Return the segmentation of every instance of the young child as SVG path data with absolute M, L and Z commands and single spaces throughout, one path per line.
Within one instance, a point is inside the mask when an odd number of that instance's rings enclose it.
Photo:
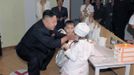
M 89 75 L 89 65 L 88 60 L 91 55 L 94 55 L 94 50 L 93 52 L 94 46 L 94 44 L 93 43 L 88 41 L 86 38 L 86 37 L 89 32 L 89 28 L 87 24 L 85 23 L 79 23 L 74 29 L 74 33 L 75 33 L 77 38 L 72 44 L 71 42 L 71 46 L 66 45 L 65 47 L 64 45 L 65 50 L 64 53 L 68 58 L 68 59 L 63 65 L 61 68 L 61 75 Z
M 61 29 L 57 30 L 61 33 L 66 34 L 68 34 L 66 35 L 74 33 L 74 29 L 75 25 L 73 21 L 69 20 L 65 22 L 65 26 L 64 29 Z
M 64 29 L 59 29 L 59 32 L 67 35 L 72 34 L 74 34 L 74 29 L 75 25 L 73 21 L 69 20 L 67 21 L 66 21 Z M 61 50 L 59 50 L 56 56 L 56 63 L 59 67 L 63 67 L 62 66 L 67 59 L 69 59 L 65 56 L 64 51 L 64 50 L 62 47 Z M 64 48 L 65 45 L 69 45 L 72 41 L 73 43 L 73 40 L 69 40 L 68 42 L 63 45 Z

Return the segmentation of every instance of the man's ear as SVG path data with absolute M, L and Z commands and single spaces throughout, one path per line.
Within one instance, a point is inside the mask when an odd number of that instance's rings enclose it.
M 42 19 L 43 24 L 46 25 L 47 21 L 44 19 Z
M 43 23 L 47 22 L 46 21 L 46 19 L 42 19 Z

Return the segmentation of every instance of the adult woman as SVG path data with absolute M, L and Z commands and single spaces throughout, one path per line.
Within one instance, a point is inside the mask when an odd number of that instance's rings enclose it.
M 90 0 L 84 0 L 84 4 L 81 6 L 80 11 L 80 15 L 81 13 L 80 17 L 81 21 L 85 21 L 86 18 L 90 15 L 92 15 L 93 17 L 94 11 L 94 7 L 90 4 Z
M 51 9 L 50 4 L 51 3 L 47 0 L 38 0 L 37 5 L 36 16 L 37 20 L 40 20 L 42 17 L 44 10 Z
M 56 14 L 58 19 L 58 22 L 56 28 L 57 30 L 61 28 L 64 28 L 65 24 L 64 23 L 65 21 L 68 17 L 68 12 L 67 8 L 63 6 L 64 0 L 56 0 L 57 2 L 57 6 L 52 8 L 52 12 L 53 10 Z

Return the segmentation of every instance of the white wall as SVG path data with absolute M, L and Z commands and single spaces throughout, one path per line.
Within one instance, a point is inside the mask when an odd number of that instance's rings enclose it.
M 63 6 L 67 8 L 68 10 L 68 17 L 70 20 L 70 0 L 64 0 Z
M 29 26 L 30 28 L 36 21 L 36 16 L 35 18 L 36 11 L 35 13 L 36 9 L 36 6 L 37 0 L 0 0 L 0 31 L 2 38 L 2 47 L 5 47 L 17 45 L 18 43 L 21 39 L 25 33 L 28 28 L 29 30 Z M 52 6 L 50 7 L 53 7 L 57 5 L 56 0 L 48 0 L 50 1 Z
M 76 0 L 78 1 L 74 0 L 71 0 L 71 19 L 79 19 L 80 15 L 80 8 L 83 3 L 83 0 Z
M 24 6 L 25 20 L 25 26 L 26 32 L 36 21 L 36 6 L 37 0 L 24 0 Z
M 25 27 L 27 31 L 36 21 L 36 4 L 38 0 L 23 0 L 25 1 L 24 4 L 25 18 Z M 62 5 L 68 8 L 68 12 L 70 12 L 69 9 L 70 11 L 70 6 L 69 8 L 70 4 L 69 5 L 70 1 L 69 3 L 70 0 L 65 0 L 65 3 Z M 56 0 L 47 0 L 50 1 L 51 7 L 53 7 L 57 6 L 57 4 Z
M 25 19 L 25 29 L 28 30 L 36 21 L 36 10 L 37 6 L 36 8 L 37 4 L 36 4 L 38 0 L 24 0 L 24 5 Z M 57 0 L 49 0 L 51 4 L 51 8 L 52 7 L 56 5 L 56 3 L 55 1 Z
M 17 44 L 20 40 L 24 34 L 25 27 L 24 24 L 25 26 L 24 17 L 24 1 L 22 0 L 0 0 L 0 31 L 2 38 L 2 43 L 3 41 L 2 46 L 2 47 L 13 46 Z

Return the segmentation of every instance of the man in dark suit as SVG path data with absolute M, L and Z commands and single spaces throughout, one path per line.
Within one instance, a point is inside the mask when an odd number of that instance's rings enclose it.
M 43 14 L 43 19 L 36 23 L 29 29 L 20 42 L 17 46 L 16 49 L 16 51 L 19 57 L 23 58 L 22 59 L 27 61 L 28 63 L 28 71 L 29 75 L 40 75 L 40 71 L 42 68 L 46 69 L 46 68 L 53 56 L 55 52 L 55 48 L 59 48 L 64 43 L 68 40 L 75 38 L 75 36 L 71 35 L 62 35 L 58 33 L 55 30 L 54 32 L 55 27 L 57 24 L 57 18 L 55 13 L 50 10 L 46 10 Z
M 61 28 L 64 28 L 65 24 L 64 26 L 65 18 L 66 20 L 68 16 L 68 12 L 66 7 L 63 7 L 63 4 L 64 0 L 56 0 L 57 2 L 57 6 L 52 8 L 52 12 L 53 11 L 56 13 L 58 20 L 56 28 L 57 30 Z

